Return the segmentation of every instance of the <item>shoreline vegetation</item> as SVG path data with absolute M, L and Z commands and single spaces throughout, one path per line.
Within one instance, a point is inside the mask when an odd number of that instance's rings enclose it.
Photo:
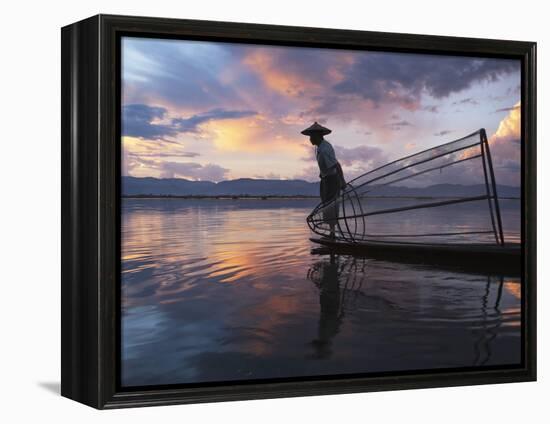
M 122 195 L 121 197 L 125 199 L 179 199 L 202 200 L 278 200 L 283 199 L 290 200 L 319 199 L 319 196 L 309 195 L 249 195 L 245 194 L 239 195 L 173 195 L 151 194 L 133 194 L 131 195 Z M 428 199 L 455 198 L 461 196 L 368 196 L 372 199 Z M 504 200 L 521 200 L 520 197 L 499 196 L 499 199 Z

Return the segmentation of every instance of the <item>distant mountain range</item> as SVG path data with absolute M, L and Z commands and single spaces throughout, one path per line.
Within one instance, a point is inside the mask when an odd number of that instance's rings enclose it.
M 161 179 L 149 177 L 142 178 L 122 176 L 122 196 L 129 196 L 278 196 L 319 196 L 319 183 L 299 180 L 250 179 L 246 178 L 223 181 L 216 183 L 209 181 L 194 181 L 178 178 Z M 389 186 L 378 189 L 373 194 L 384 196 L 438 197 L 461 196 L 475 196 L 485 193 L 485 185 L 436 184 L 423 188 L 414 188 L 395 186 Z M 521 191 L 519 187 L 497 185 L 498 197 L 521 197 Z

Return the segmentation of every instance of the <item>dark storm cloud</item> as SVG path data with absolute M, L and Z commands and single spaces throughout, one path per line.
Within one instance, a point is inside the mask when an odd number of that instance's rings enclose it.
M 408 127 L 413 125 L 409 122 L 405 120 L 400 120 L 402 121 L 397 121 L 388 123 L 384 125 L 386 127 L 390 129 L 390 130 L 397 131 L 401 130 L 404 127 Z
M 478 105 L 479 103 L 478 101 L 472 98 L 464 98 L 464 99 L 457 101 L 453 102 L 452 105 Z
M 495 113 L 502 112 L 507 112 L 518 109 L 521 107 L 518 105 L 515 106 L 502 108 L 495 110 Z
M 123 107 L 123 135 L 140 138 L 157 140 L 176 135 L 180 133 L 194 133 L 198 132 L 198 126 L 206 122 L 215 120 L 234 119 L 256 115 L 255 111 L 246 111 L 226 110 L 219 108 L 202 113 L 193 115 L 188 118 L 172 118 L 167 124 L 155 123 L 154 120 L 162 120 L 166 118 L 167 111 L 165 108 L 149 106 L 144 104 L 131 104 Z
M 453 132 L 453 130 L 444 130 L 434 133 L 434 136 L 438 136 L 438 137 L 447 135 Z
M 377 104 L 391 99 L 404 103 L 412 103 L 418 100 L 423 92 L 440 99 L 469 88 L 473 83 L 485 81 L 496 81 L 504 75 L 519 70 L 519 61 L 471 58 L 409 54 L 385 53 L 369 53 L 360 57 L 342 82 L 336 84 L 334 88 L 337 92 L 344 93 L 356 94 Z
M 421 108 L 422 110 L 433 113 L 438 113 L 439 111 L 439 107 L 436 105 L 426 105 Z
M 177 135 L 177 130 L 171 125 L 157 124 L 151 123 L 155 120 L 159 120 L 165 117 L 167 110 L 161 107 L 153 107 L 142 104 L 132 104 L 123 107 L 122 126 L 122 131 L 123 135 L 128 136 L 149 139 L 162 139 L 166 137 Z
M 344 51 L 309 48 L 277 47 L 255 47 L 247 48 L 239 47 L 238 50 L 233 50 L 237 55 L 239 51 L 245 58 L 244 62 L 253 68 L 257 68 L 254 58 L 257 57 L 268 59 L 268 65 L 263 69 L 261 69 L 261 73 L 268 73 L 272 71 L 284 72 L 285 75 L 314 82 L 322 86 L 329 86 L 333 80 L 332 72 L 345 66 L 343 64 L 351 53 Z M 297 90 L 299 95 L 301 90 Z M 306 94 L 305 91 L 300 94 Z
M 322 96 L 312 96 L 311 99 L 312 100 L 318 103 L 318 104 L 305 111 L 302 112 L 298 115 L 301 117 L 305 117 L 323 115 L 327 116 L 338 110 L 344 101 L 344 96 L 330 94 Z

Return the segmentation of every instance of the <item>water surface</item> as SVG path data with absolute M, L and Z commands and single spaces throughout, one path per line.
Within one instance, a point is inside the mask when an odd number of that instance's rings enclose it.
M 516 364 L 520 362 L 521 335 L 520 280 L 515 276 L 475 274 L 418 264 L 408 264 L 341 255 L 318 255 L 311 252 L 314 247 L 304 218 L 317 202 L 313 199 L 293 200 L 251 200 L 123 199 L 122 213 L 122 385 L 131 386 L 208 382 L 461 367 Z M 519 210 L 515 201 L 504 201 L 502 210 L 507 240 L 519 241 Z M 405 224 L 387 218 L 377 230 L 388 230 Z M 476 211 L 465 211 L 472 216 L 464 221 L 479 227 Z M 430 223 L 449 219 L 440 215 L 425 216 Z

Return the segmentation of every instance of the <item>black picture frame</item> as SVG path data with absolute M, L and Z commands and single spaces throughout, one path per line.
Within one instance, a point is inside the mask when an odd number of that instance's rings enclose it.
M 62 324 L 61 395 L 98 409 L 313 395 L 450 386 L 532 381 L 536 380 L 536 43 L 528 42 L 314 28 L 192 20 L 104 15 L 98 15 L 62 28 L 62 107 L 61 111 L 62 181 Z M 156 37 L 239 42 L 260 44 L 362 49 L 471 56 L 516 58 L 521 60 L 522 220 L 522 288 L 523 362 L 521 366 L 403 373 L 396 375 L 373 375 L 368 377 L 316 378 L 288 381 L 207 384 L 182 387 L 163 387 L 121 390 L 118 377 L 120 350 L 117 336 L 120 330 L 119 294 L 120 254 L 120 37 L 125 34 Z

